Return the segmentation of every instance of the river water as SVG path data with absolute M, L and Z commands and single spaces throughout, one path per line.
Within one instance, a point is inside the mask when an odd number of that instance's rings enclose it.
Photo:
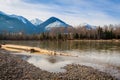
M 57 51 L 66 53 L 69 54 L 76 55 L 79 57 L 75 57 L 57 56 L 52 56 L 37 54 L 23 52 L 21 53 L 13 53 L 15 54 L 22 55 L 22 59 L 23 59 L 32 64 L 44 70 L 46 70 L 50 72 L 63 72 L 66 70 L 62 68 L 68 64 L 78 64 L 92 67 L 99 70 L 110 74 L 115 77 L 120 79 L 120 42 L 110 42 L 106 41 L 102 42 L 90 41 L 1 41 L 1 43 L 5 43 L 21 45 L 31 46 L 43 48 L 45 49 Z M 30 57 L 27 57 L 28 56 Z

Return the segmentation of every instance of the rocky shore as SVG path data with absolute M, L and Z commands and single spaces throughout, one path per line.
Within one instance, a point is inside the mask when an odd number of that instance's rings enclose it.
M 68 65 L 62 68 L 66 69 L 66 72 L 62 73 L 62 72 L 57 73 L 53 73 L 46 71 L 40 69 L 31 64 L 30 64 L 27 62 L 23 60 L 19 57 L 12 54 L 10 54 L 0 53 L 0 80 L 118 80 L 108 74 L 103 72 L 97 71 L 99 70 L 94 69 L 91 67 L 84 66 L 73 64 Z M 44 66 L 47 67 L 47 66 L 48 65 Z

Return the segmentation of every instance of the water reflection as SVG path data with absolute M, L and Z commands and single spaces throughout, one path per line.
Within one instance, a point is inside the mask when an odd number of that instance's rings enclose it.
M 50 72 L 63 72 L 66 70 L 61 68 L 68 64 L 71 64 L 71 61 L 67 60 L 64 61 L 62 58 L 61 56 L 61 58 L 56 56 L 56 57 L 42 56 L 32 56 L 28 59 L 27 60 L 28 62 L 33 64 L 37 67 L 42 68 L 40 69 L 46 70 Z
M 78 57 L 74 57 L 58 56 L 51 56 L 43 55 L 33 54 L 29 55 L 30 56 L 25 59 L 24 56 L 23 59 L 36 66 L 37 67 L 39 67 L 41 69 L 46 70 L 50 72 L 63 72 L 66 70 L 61 67 L 63 67 L 67 65 L 68 64 L 73 64 L 71 63 L 77 64 L 89 66 L 104 72 L 111 74 L 113 76 L 115 76 L 120 79 L 120 61 L 119 63 L 120 59 L 120 54 L 118 52 L 114 51 L 100 51 L 102 52 L 94 51 L 90 52 L 88 51 L 84 52 L 86 51 L 80 51 L 82 52 L 76 51 L 65 51 L 66 53 L 75 54 L 75 55 L 77 54 L 80 56 Z M 27 53 L 23 53 L 24 55 L 25 56 L 29 56 L 24 54 L 26 54 Z M 17 54 L 16 52 L 15 54 Z M 19 52 L 18 54 L 20 54 Z
M 50 57 L 46 59 L 51 63 L 53 63 L 53 64 L 57 62 L 57 61 L 54 57 Z
M 0 43 L 6 43 L 15 44 L 22 45 L 31 46 L 43 48 L 54 50 L 62 51 L 67 50 L 76 50 L 74 49 L 79 50 L 89 50 L 87 51 L 94 50 L 112 50 L 110 51 L 116 50 L 120 52 L 120 42 L 106 42 L 108 41 L 104 42 L 96 42 L 92 41 L 92 42 L 87 41 L 89 42 L 81 41 L 0 41 Z

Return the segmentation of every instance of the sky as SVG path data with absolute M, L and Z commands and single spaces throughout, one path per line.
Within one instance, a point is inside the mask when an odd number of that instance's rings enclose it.
M 43 21 L 47 20 L 48 18 L 53 17 L 53 16 L 58 18 L 62 20 L 71 25 L 76 26 L 83 23 L 87 23 L 89 24 L 98 26 L 99 25 L 117 24 L 120 24 L 120 0 L 0 0 L 0 11 L 4 12 L 8 14 L 13 14 L 20 15 L 28 19 L 29 20 L 36 18 L 38 18 Z

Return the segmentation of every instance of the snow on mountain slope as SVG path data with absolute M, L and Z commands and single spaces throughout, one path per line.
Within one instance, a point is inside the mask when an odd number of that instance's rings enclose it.
M 27 21 L 24 17 L 15 15 L 10 15 L 10 17 L 13 17 L 18 19 L 22 21 L 22 22 L 26 24 L 27 22 Z
M 46 30 L 49 30 L 54 27 L 65 27 L 65 24 L 59 21 L 56 21 L 52 23 L 45 27 Z
M 0 11 L 0 14 L 4 15 L 8 15 L 4 13 L 5 12 Z

